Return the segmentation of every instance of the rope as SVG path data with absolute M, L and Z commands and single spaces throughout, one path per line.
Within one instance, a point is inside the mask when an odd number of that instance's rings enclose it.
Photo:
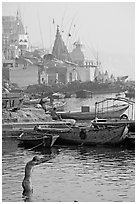
M 32 148 L 31 148 L 27 150 L 32 150 L 39 146 L 40 146 L 44 143 L 43 142 L 41 143 L 40 144 L 35 146 Z

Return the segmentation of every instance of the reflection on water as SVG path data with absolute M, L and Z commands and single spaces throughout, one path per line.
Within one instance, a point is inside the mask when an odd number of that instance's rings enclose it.
M 2 200 L 8 202 L 32 201 L 37 202 L 71 202 L 75 201 L 84 202 L 112 202 L 116 201 L 129 202 L 135 201 L 135 151 L 121 148 L 94 147 L 62 146 L 56 146 L 49 150 L 40 149 L 32 151 L 18 147 L 18 141 L 14 139 L 3 139 L 2 144 Z M 24 176 L 24 168 L 27 162 L 32 159 L 34 155 L 38 155 L 41 157 L 49 157 L 50 159 L 48 162 L 40 164 L 39 166 L 34 167 L 32 178 L 33 187 L 34 189 L 33 196 L 29 198 L 22 198 L 22 188 L 21 184 Z

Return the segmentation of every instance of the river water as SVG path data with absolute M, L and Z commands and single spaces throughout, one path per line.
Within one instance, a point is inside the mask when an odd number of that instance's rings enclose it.
M 6 137 L 2 139 L 2 202 L 21 202 L 25 201 L 42 202 L 72 202 L 76 201 L 81 202 L 135 202 L 135 149 L 128 149 L 121 147 L 117 148 L 107 147 L 92 147 L 70 146 L 64 146 L 56 145 L 49 150 L 39 149 L 41 150 L 30 151 L 18 146 L 18 141 L 14 138 Z M 33 191 L 33 195 L 26 199 L 22 195 L 22 188 L 21 184 L 24 176 L 24 170 L 26 163 L 32 159 L 36 155 L 50 159 L 46 162 L 34 167 L 32 175 Z M 81 101 L 81 104 L 75 103 L 73 99 L 68 99 L 69 101 L 68 106 L 71 106 L 71 103 L 78 108 L 82 105 L 88 104 L 88 101 Z

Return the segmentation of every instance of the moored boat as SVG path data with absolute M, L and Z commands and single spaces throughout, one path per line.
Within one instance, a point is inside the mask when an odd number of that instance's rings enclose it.
M 43 102 L 44 103 L 48 102 L 51 100 L 47 97 L 43 98 L 42 99 L 40 98 L 28 99 L 28 98 L 23 101 L 23 105 L 33 105 L 40 104 L 41 99 Z
M 111 108 L 106 109 L 102 112 L 103 111 L 98 112 L 98 117 L 101 118 L 119 118 L 121 114 L 122 114 L 128 109 L 129 105 L 127 104 L 122 104 L 124 105 L 115 106 L 109 107 Z M 84 120 L 93 120 L 95 117 L 95 111 L 91 112 L 83 112 L 73 111 L 70 111 L 66 112 L 58 112 L 61 116 L 63 119 L 67 119 Z
M 38 104 L 37 103 L 36 108 L 42 108 L 47 111 L 51 111 L 50 110 L 54 108 L 52 107 L 56 107 L 56 110 L 59 111 L 64 111 L 64 106 L 65 108 L 66 102 L 64 101 L 53 101 L 51 105 L 51 102 L 45 102 L 47 103 L 43 102 L 43 100 Z
M 130 120 L 127 114 L 125 114 L 125 113 L 120 116 L 120 118 L 113 118 L 115 117 L 111 118 L 107 119 L 108 118 L 100 118 L 97 111 L 97 105 L 96 105 L 95 109 L 96 114 L 95 119 L 91 121 L 92 125 L 95 127 L 101 127 L 105 126 L 106 127 L 111 126 L 115 126 L 124 124 L 128 126 L 128 131 L 130 132 L 134 132 L 135 134 L 135 119 L 134 121 L 135 116 L 133 115 L 135 115 L 134 110 L 135 110 L 134 106 L 135 102 L 134 101 L 123 98 L 119 98 L 119 99 L 128 103 L 131 107 L 130 111 L 131 115 L 131 116 Z
M 48 103 L 46 104 L 46 108 L 49 112 L 52 108 L 53 110 L 53 107 L 56 107 L 56 110 L 59 111 L 63 111 L 66 104 L 66 102 L 64 101 L 57 101 L 53 102 L 53 105 L 51 105 Z
M 61 116 L 63 119 L 67 119 L 84 120 L 92 120 L 96 118 L 96 117 L 100 118 L 104 118 L 108 119 L 113 118 L 120 118 L 121 115 L 129 108 L 129 104 L 133 103 L 132 102 L 126 99 L 121 97 L 116 97 L 118 98 L 107 98 L 101 101 L 95 103 L 95 110 L 91 112 L 91 111 L 74 111 L 62 112 L 58 112 Z M 122 101 L 122 105 L 121 103 Z M 87 110 L 87 106 L 86 109 Z
M 38 132 L 34 130 L 30 132 L 25 132 L 21 133 L 21 134 L 18 138 L 21 144 L 22 144 L 27 147 L 36 147 L 34 148 L 42 146 L 46 148 L 48 148 L 52 147 L 59 136 L 60 135 L 54 135 L 43 133 Z
M 37 98 L 38 99 L 30 99 L 24 100 L 23 105 L 34 105 L 39 104 L 39 103 L 41 99 Z
M 124 120 L 118 119 L 96 119 L 92 121 L 91 122 L 94 127 L 100 126 L 98 127 L 109 126 L 115 126 L 124 124 L 129 126 L 128 127 L 128 128 L 130 132 L 135 132 L 135 120 L 131 120 L 125 119 L 126 120 L 122 119 Z
M 64 99 L 65 96 L 66 95 L 58 92 L 57 93 L 53 93 L 52 95 L 53 99 Z
M 41 126 L 38 127 L 38 131 L 40 131 L 46 133 L 54 134 L 58 134 L 59 136 L 58 142 L 63 143 L 69 144 L 88 145 L 118 145 L 122 143 L 125 140 L 128 130 L 126 125 L 123 125 L 111 127 L 95 128 L 92 126 L 86 126 L 84 127 L 76 126 L 77 125 L 69 127 L 63 128 L 48 128 Z

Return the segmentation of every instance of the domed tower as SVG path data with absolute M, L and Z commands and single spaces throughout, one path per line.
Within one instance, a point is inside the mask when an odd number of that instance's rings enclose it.
M 84 64 L 84 55 L 82 51 L 81 52 L 82 45 L 79 40 L 75 42 L 73 43 L 75 44 L 73 44 L 75 48 L 73 50 L 70 54 L 70 56 L 72 60 L 72 62 L 73 62 L 81 66 L 85 65 Z

